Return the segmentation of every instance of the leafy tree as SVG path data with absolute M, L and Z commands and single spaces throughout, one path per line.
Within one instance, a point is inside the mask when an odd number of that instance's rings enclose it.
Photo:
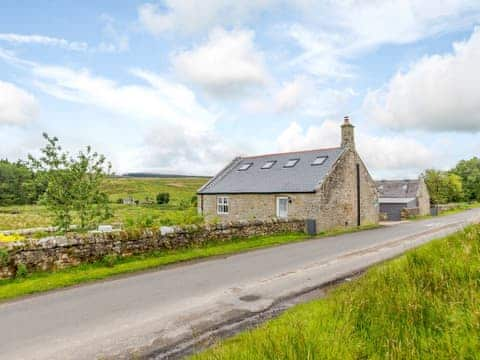
M 165 193 L 158 193 L 156 197 L 157 203 L 158 204 L 168 204 L 170 199 L 170 196 L 168 192 L 163 192 Z
M 430 194 L 431 202 L 435 204 L 453 202 L 457 202 L 463 200 L 463 188 L 461 179 L 457 174 L 431 169 L 425 171 L 424 175 L 423 175 Z
M 461 178 L 465 195 L 466 200 L 475 200 L 480 201 L 480 158 L 474 157 L 469 160 L 464 160 L 460 161 L 452 171 L 453 173 L 458 175 Z
M 448 202 L 457 202 L 462 201 L 464 200 L 463 183 L 461 177 L 455 173 L 449 172 L 447 175 L 447 194 Z
M 31 167 L 36 173 L 37 180 L 46 184 L 46 189 L 40 201 L 47 206 L 49 210 L 53 212 L 55 219 L 55 224 L 61 231 L 68 231 L 72 222 L 74 213 L 78 214 L 80 229 L 85 229 L 99 222 L 112 216 L 107 195 L 101 191 L 101 184 L 105 177 L 110 174 L 111 165 L 107 163 L 104 156 L 92 151 L 89 145 L 85 151 L 80 151 L 76 157 L 72 157 L 59 146 L 57 137 L 49 137 L 45 132 L 43 136 L 47 142 L 46 146 L 41 150 L 42 156 L 37 159 L 29 154 L 29 160 Z
M 38 197 L 43 191 L 42 186 L 37 186 L 34 180 L 34 173 L 29 169 L 27 165 L 19 161 L 15 163 L 12 163 L 7 160 L 0 160 L 0 205 L 16 205 L 31 204 L 37 201 Z

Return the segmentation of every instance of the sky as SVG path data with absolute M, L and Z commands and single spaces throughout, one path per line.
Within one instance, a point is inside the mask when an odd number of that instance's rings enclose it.
M 0 158 L 15 160 L 37 153 L 43 144 L 42 132 L 58 137 L 63 147 L 73 153 L 88 145 L 108 157 L 116 173 L 147 172 L 198 175 L 213 175 L 235 156 L 339 146 L 342 117 L 348 114 L 355 127 L 357 148 L 374 178 L 399 178 L 416 177 L 426 168 L 449 169 L 459 160 L 479 156 L 480 150 L 480 1 L 442 0 L 364 0 L 360 1 L 266 0 L 249 1 L 211 0 L 118 1 L 0 0 Z

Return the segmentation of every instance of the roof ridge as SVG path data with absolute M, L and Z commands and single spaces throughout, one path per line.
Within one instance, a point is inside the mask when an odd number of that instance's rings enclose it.
M 337 147 L 321 148 L 307 150 L 291 151 L 287 152 L 271 153 L 258 155 L 248 156 L 243 156 L 240 158 L 245 159 L 252 159 L 257 158 L 268 157 L 278 155 L 285 155 L 299 153 L 314 152 L 322 150 L 331 150 L 342 149 L 342 147 L 338 146 Z

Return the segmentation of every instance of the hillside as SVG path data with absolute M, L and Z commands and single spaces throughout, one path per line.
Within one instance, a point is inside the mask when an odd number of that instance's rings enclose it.
M 114 177 L 106 180 L 102 189 L 108 194 L 114 213 L 114 218 L 105 223 L 120 222 L 126 227 L 151 226 L 196 223 L 201 221 L 192 200 L 197 191 L 209 178 L 126 178 Z M 0 230 L 51 226 L 51 220 L 47 211 L 43 206 L 35 205 L 21 205 L 0 207 Z M 142 204 L 147 198 L 153 200 L 159 192 L 168 192 L 170 196 L 170 202 L 164 205 L 150 204 L 151 205 Z M 128 205 L 118 204 L 117 200 L 129 197 L 139 201 L 140 205 Z

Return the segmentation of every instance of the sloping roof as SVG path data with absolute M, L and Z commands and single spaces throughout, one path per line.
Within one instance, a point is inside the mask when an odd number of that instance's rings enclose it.
M 223 194 L 246 193 L 299 193 L 314 192 L 316 188 L 324 179 L 343 152 L 344 148 L 330 148 L 296 152 L 272 154 L 256 156 L 235 158 L 230 164 L 200 189 L 198 194 Z M 311 165 L 317 157 L 327 157 L 322 165 Z M 287 168 L 283 166 L 291 159 L 299 159 L 295 166 Z M 268 169 L 261 169 L 268 161 L 275 161 L 274 165 Z M 253 164 L 245 171 L 238 170 L 241 166 L 249 163 Z
M 377 188 L 380 198 L 416 198 L 419 187 L 419 179 L 413 180 L 386 180 L 376 181 Z

